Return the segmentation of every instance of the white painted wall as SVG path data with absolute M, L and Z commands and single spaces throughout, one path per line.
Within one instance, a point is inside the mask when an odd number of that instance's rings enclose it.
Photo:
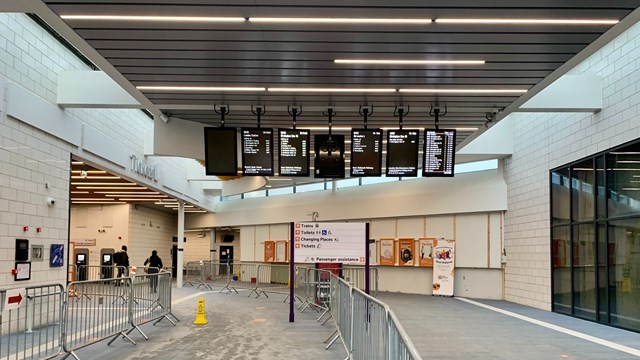
M 210 251 L 211 231 L 205 230 L 201 232 L 188 232 L 184 234 L 187 240 L 184 245 L 184 262 L 186 263 L 192 261 L 210 260 Z
M 521 113 L 509 115 L 514 123 L 514 155 L 505 161 L 505 178 L 509 188 L 508 205 L 505 222 L 505 246 L 508 260 L 505 275 L 505 296 L 507 300 L 547 310 L 551 310 L 550 217 L 549 170 L 640 137 L 640 121 L 638 110 L 640 103 L 640 69 L 638 60 L 640 56 L 640 24 L 636 24 L 575 68 L 569 73 L 574 75 L 585 74 L 603 76 L 603 110 L 597 114 L 587 113 Z
M 133 153 L 143 159 L 145 138 L 152 132 L 153 121 L 139 110 L 75 109 L 60 110 L 56 105 L 58 73 L 68 70 L 85 70 L 89 68 L 45 31 L 22 13 L 0 13 L 0 267 L 6 270 L 0 273 L 0 288 L 66 281 L 66 268 L 49 268 L 49 250 L 51 244 L 67 244 L 69 228 L 69 176 L 70 158 L 72 154 L 92 164 L 121 176 L 207 208 L 213 208 L 215 200 L 203 194 L 200 184 L 186 182 L 186 167 L 191 160 L 167 157 L 146 158 L 147 161 L 160 163 L 163 170 L 163 178 L 158 184 L 130 171 L 126 166 L 113 161 L 118 153 Z M 14 282 L 8 271 L 14 267 L 15 238 L 27 238 L 33 244 L 45 246 L 45 260 L 32 263 L 32 280 L 28 282 Z M 86 150 L 77 135 L 82 133 L 79 126 L 87 127 L 93 135 L 100 134 L 107 146 L 88 146 Z M 141 250 L 132 249 L 136 261 L 144 260 L 153 246 L 149 238 L 149 243 Z M 74 125 L 69 133 L 56 133 L 56 129 L 70 124 Z M 46 197 L 54 197 L 57 201 L 54 207 L 46 206 Z M 169 245 L 160 255 L 169 261 L 170 236 Z M 23 226 L 30 226 L 30 231 L 23 232 Z M 41 233 L 34 232 L 37 227 L 43 228 Z M 55 136 L 41 129 L 49 129 Z M 20 108 L 17 104 L 30 104 Z M 70 252 L 65 247 L 65 257 Z M 8 116 L 10 110 L 15 116 Z
M 129 219 L 130 239 L 129 253 L 131 265 L 142 266 L 144 262 L 151 254 L 152 250 L 157 250 L 158 254 L 162 260 L 164 267 L 171 267 L 171 254 L 173 242 L 173 238 L 177 233 L 177 215 L 165 213 L 157 210 L 151 209 L 141 206 L 131 206 Z
M 90 206 L 72 206 L 70 216 L 70 225 L 69 236 L 71 241 L 82 239 L 95 239 L 96 246 L 88 246 L 80 245 L 75 247 L 89 249 L 89 265 L 100 265 L 100 250 L 104 248 L 113 248 L 116 252 L 120 250 L 122 245 L 126 245 L 131 248 L 134 244 L 130 244 L 129 233 L 130 205 L 124 204 L 120 205 Z

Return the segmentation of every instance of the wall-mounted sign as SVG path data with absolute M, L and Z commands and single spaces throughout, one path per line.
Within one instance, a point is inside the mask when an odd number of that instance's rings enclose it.
M 17 281 L 23 281 L 30 280 L 31 270 L 31 262 L 16 262 L 15 265 L 15 270 L 14 280 Z
M 264 261 L 267 262 L 274 262 L 275 260 L 275 242 L 271 240 L 268 240 L 264 242 Z
M 51 246 L 50 261 L 50 267 L 62 267 L 64 263 L 64 245 L 62 244 L 52 244 Z
M 96 240 L 95 238 L 93 239 L 80 239 L 70 240 L 75 243 L 76 246 L 96 246 Z
M 364 264 L 365 260 L 366 246 L 368 246 L 368 240 L 366 236 L 366 223 L 294 223 L 295 258 L 295 262 L 302 263 L 343 263 Z
M 159 173 L 159 164 L 147 164 L 147 162 L 138 158 L 135 154 L 130 154 L 131 166 L 131 171 L 154 181 L 158 181 Z
M 407 239 L 399 239 L 399 265 L 404 266 L 414 266 L 415 261 L 414 260 L 414 245 L 415 239 L 405 238 Z
M 275 242 L 276 253 L 275 257 L 275 261 L 278 262 L 287 262 L 288 260 L 287 241 L 285 240 L 280 240 Z
M 418 250 L 416 254 L 419 260 L 419 266 L 428 267 L 433 267 L 433 250 L 435 239 L 431 238 L 429 239 L 419 239 L 419 245 Z

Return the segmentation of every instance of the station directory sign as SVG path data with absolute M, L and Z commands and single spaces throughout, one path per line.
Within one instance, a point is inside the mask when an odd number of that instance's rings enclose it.
M 278 168 L 280 176 L 299 176 L 304 177 L 309 176 L 310 130 L 288 129 L 279 129 L 279 145 Z
M 426 129 L 424 133 L 423 170 L 423 176 L 431 176 L 450 177 L 454 176 L 454 161 L 456 141 L 456 130 L 444 129 Z
M 242 168 L 244 176 L 274 176 L 273 135 L 273 129 L 269 128 L 241 128 L 242 158 Z
M 413 177 L 417 176 L 418 164 L 419 130 L 387 130 L 387 148 L 386 175 L 396 177 Z
M 353 177 L 379 177 L 382 173 L 382 155 L 383 133 L 381 129 L 352 129 L 351 134 L 351 166 L 350 175 Z

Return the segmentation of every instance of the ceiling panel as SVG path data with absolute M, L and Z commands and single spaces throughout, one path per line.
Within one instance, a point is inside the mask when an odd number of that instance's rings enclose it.
M 516 25 L 512 24 L 476 25 L 432 23 L 407 25 L 321 24 L 299 23 L 294 24 L 245 22 L 231 23 L 66 20 L 68 24 L 134 85 L 302 87 L 379 87 L 396 89 L 407 87 L 530 89 L 608 30 L 612 25 Z M 45 0 L 57 14 L 201 16 L 276 17 L 445 18 L 622 19 L 640 5 L 640 0 L 541 0 L 537 1 L 471 0 L 425 1 L 403 0 L 187 0 Z M 302 105 L 303 113 L 298 122 L 299 126 L 327 124 L 321 110 L 331 106 L 339 110 L 334 124 L 361 126 L 358 107 L 364 104 L 373 105 L 376 110 L 369 123 L 381 126 L 398 123 L 392 114 L 396 105 L 410 106 L 413 110 L 405 119 L 405 123 L 417 127 L 433 126 L 433 117 L 427 114 L 431 106 L 447 107 L 449 111 L 441 120 L 441 126 L 479 128 L 485 126 L 489 112 L 506 107 L 519 97 L 512 94 L 412 94 L 399 92 L 380 94 L 350 93 L 194 92 L 164 91 L 144 91 L 145 95 L 168 115 L 218 126 L 220 117 L 212 111 L 213 106 L 228 105 L 232 109 L 225 122 L 230 126 L 244 126 L 256 123 L 250 109 L 253 104 L 267 106 L 267 114 L 262 117 L 262 126 L 290 126 L 291 120 L 285 109 L 290 105 Z M 485 60 L 483 65 L 351 65 L 334 63 L 334 59 Z M 469 132 L 462 132 L 458 140 L 468 137 Z

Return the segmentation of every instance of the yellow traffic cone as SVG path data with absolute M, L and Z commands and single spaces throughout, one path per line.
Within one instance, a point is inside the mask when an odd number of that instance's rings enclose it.
M 194 322 L 194 325 L 206 325 L 208 322 L 205 316 L 205 309 L 204 300 L 202 297 L 198 299 L 198 303 L 197 312 L 196 318 Z

